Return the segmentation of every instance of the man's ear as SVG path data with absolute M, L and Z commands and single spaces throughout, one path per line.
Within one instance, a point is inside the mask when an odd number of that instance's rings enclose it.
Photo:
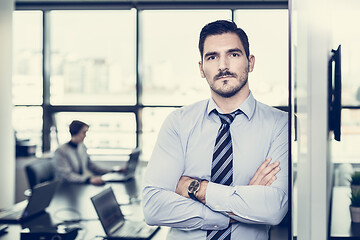
M 254 68 L 255 60 L 255 56 L 254 55 L 250 55 L 249 58 L 248 63 L 249 61 L 249 72 L 252 72 Z
M 205 78 L 205 75 L 202 64 L 202 61 L 199 61 L 198 65 L 199 64 L 200 73 L 202 78 Z

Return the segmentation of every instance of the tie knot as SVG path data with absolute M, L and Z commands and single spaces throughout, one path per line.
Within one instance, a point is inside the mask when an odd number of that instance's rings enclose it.
M 232 123 L 236 116 L 237 115 L 241 113 L 241 112 L 239 109 L 229 114 L 221 114 L 216 111 L 215 111 L 219 117 L 222 123 L 223 124 L 230 125 Z

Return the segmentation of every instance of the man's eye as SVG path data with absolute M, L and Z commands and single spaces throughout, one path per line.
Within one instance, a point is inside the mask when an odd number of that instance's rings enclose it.
M 210 56 L 206 59 L 209 60 L 214 60 L 215 58 L 215 56 Z
M 236 57 L 241 56 L 237 53 L 232 53 L 232 57 Z

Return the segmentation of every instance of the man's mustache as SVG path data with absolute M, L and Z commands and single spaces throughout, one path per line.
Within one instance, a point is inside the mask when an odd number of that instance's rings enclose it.
M 236 73 L 233 73 L 229 71 L 223 71 L 221 72 L 220 72 L 216 75 L 214 76 L 214 80 L 218 80 L 220 78 L 224 76 L 228 76 L 235 77 L 236 79 L 237 75 Z

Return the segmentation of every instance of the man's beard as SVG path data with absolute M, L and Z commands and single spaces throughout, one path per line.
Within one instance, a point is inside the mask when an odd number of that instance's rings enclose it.
M 215 88 L 214 84 L 209 84 L 211 89 L 217 94 L 222 97 L 227 98 L 229 98 L 233 96 L 239 92 L 246 84 L 248 80 L 247 76 L 245 80 L 241 84 L 234 87 L 226 91 L 223 91 L 221 88 L 217 89 Z M 225 72 L 221 72 L 215 76 L 214 75 L 213 82 L 214 82 L 223 76 L 231 76 L 235 78 L 239 77 L 237 75 L 237 74 L 227 71 Z

